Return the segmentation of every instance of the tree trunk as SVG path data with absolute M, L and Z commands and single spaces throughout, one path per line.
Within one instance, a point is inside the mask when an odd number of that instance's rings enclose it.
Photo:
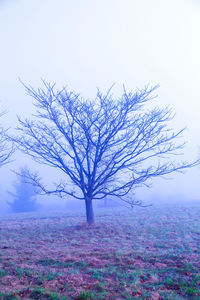
M 92 199 L 88 197 L 85 200 L 86 213 L 87 221 L 88 224 L 93 224 L 94 222 L 94 215 L 92 203 Z

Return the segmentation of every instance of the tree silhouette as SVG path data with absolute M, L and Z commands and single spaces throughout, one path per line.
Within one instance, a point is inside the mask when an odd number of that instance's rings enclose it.
M 102 199 L 108 196 L 116 196 L 132 205 L 140 203 L 131 200 L 127 200 L 126 195 L 139 185 L 144 184 L 151 178 L 164 175 L 191 167 L 199 163 L 178 162 L 169 158 L 183 148 L 185 143 L 176 143 L 184 129 L 175 132 L 166 125 L 174 116 L 169 108 L 144 108 L 154 98 L 153 93 L 157 87 L 151 88 L 147 86 L 143 89 L 132 92 L 128 92 L 124 89 L 122 96 L 115 100 L 111 93 L 111 89 L 104 95 L 98 90 L 95 100 L 85 100 L 78 94 L 69 91 L 65 88 L 57 91 L 54 84 L 44 82 L 44 88 L 36 89 L 24 85 L 27 93 L 34 98 L 34 103 L 36 110 L 35 119 L 31 120 L 19 120 L 19 129 L 21 135 L 12 138 L 22 151 L 41 164 L 45 164 L 61 170 L 64 176 L 63 181 L 56 183 L 53 189 L 49 189 L 41 183 L 41 178 L 36 174 L 27 173 L 26 178 L 39 187 L 43 192 L 48 194 L 52 193 L 61 196 L 70 196 L 85 201 L 87 221 L 90 224 L 94 222 L 94 216 L 92 204 L 93 199 Z
M 21 168 L 19 174 L 17 174 L 17 179 L 13 184 L 14 190 L 16 191 L 12 192 L 8 191 L 9 194 L 13 197 L 13 201 L 11 202 L 7 202 L 10 206 L 13 212 L 25 212 L 34 211 L 38 209 L 38 206 L 36 202 L 36 188 L 32 184 L 27 182 L 24 176 L 30 170 L 26 167 L 22 167 L 24 168 Z

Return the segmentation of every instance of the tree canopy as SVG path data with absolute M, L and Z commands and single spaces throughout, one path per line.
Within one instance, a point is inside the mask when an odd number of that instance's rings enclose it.
M 182 129 L 176 132 L 168 126 L 168 122 L 173 119 L 174 115 L 169 107 L 163 108 L 146 108 L 153 98 L 156 87 L 147 86 L 143 89 L 128 93 L 124 87 L 122 95 L 118 98 L 113 97 L 111 88 L 105 95 L 98 90 L 95 99 L 85 100 L 78 94 L 70 91 L 66 88 L 57 91 L 54 84 L 43 82 L 45 87 L 36 89 L 25 85 L 26 92 L 33 98 L 36 111 L 34 119 L 30 120 L 23 120 L 19 117 L 19 125 L 18 130 L 22 134 L 12 138 L 18 145 L 20 149 L 41 164 L 45 164 L 60 169 L 64 175 L 63 180 L 55 184 L 55 188 L 49 189 L 43 185 L 38 175 L 28 173 L 26 176 L 45 193 L 52 193 L 62 196 L 71 196 L 75 198 L 85 200 L 87 219 L 88 223 L 94 223 L 92 200 L 99 199 L 110 196 L 116 196 L 126 201 L 126 195 L 139 185 L 147 183 L 151 178 L 168 174 L 177 171 L 181 171 L 198 163 L 177 162 L 177 157 L 173 158 L 184 146 L 184 142 L 178 143 L 178 139 L 185 129 Z
M 14 149 L 13 145 L 9 145 L 8 142 L 7 131 L 4 127 L 0 125 L 0 167 L 1 167 L 9 162 L 12 154 L 13 154 L 14 150 Z M 7 112 L 3 111 L 1 112 L 0 113 L 0 117 L 1 117 Z

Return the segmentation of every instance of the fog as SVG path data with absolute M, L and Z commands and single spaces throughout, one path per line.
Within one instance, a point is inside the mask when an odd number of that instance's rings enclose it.
M 113 93 L 117 96 L 121 94 L 124 84 L 128 91 L 137 88 L 143 88 L 145 84 L 155 85 L 159 83 L 158 96 L 154 103 L 157 107 L 171 106 L 176 115 L 173 125 L 176 130 L 187 126 L 183 139 L 188 141 L 184 151 L 183 160 L 195 161 L 199 154 L 199 138 L 200 124 L 199 120 L 200 104 L 199 96 L 200 92 L 199 80 L 200 76 L 200 42 L 199 38 L 200 22 L 200 6 L 199 1 L 183 0 L 170 0 L 166 1 L 154 0 L 124 0 L 100 0 L 71 1 L 61 0 L 56 1 L 46 0 L 21 0 L 0 1 L 0 35 L 1 39 L 0 56 L 0 96 L 1 110 L 7 109 L 7 113 L 0 122 L 14 134 L 17 123 L 16 114 L 24 118 L 30 117 L 33 112 L 32 99 L 27 96 L 19 78 L 25 83 L 37 88 L 42 85 L 41 78 L 51 82 L 56 82 L 58 88 L 65 86 L 87 98 L 95 96 L 98 87 L 105 92 L 114 83 Z M 152 179 L 152 189 L 143 187 L 135 191 L 136 197 L 150 203 L 162 201 L 188 201 L 200 199 L 199 181 L 200 177 L 200 168 L 196 167 L 183 174 L 173 174 L 165 179 Z M 11 163 L 0 169 L 1 179 L 1 211 L 8 210 L 5 202 L 10 199 L 7 190 L 12 190 L 12 183 L 16 176 L 11 171 L 27 165 L 34 170 L 40 171 L 46 182 L 52 182 L 56 176 L 61 176 L 57 171 L 37 165 L 22 153 L 16 152 Z M 46 207 L 49 202 L 51 208 L 65 207 L 65 201 L 52 197 L 39 200 Z

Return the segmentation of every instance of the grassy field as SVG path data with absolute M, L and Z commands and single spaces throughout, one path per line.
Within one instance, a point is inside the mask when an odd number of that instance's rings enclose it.
M 82 213 L 78 215 L 66 213 L 36 214 L 20 214 L 0 217 L 0 299 L 115 299 L 200 299 L 200 204 L 190 204 L 177 205 L 156 205 L 152 207 L 144 208 L 135 207 L 133 211 L 121 210 L 114 211 L 110 209 L 96 212 L 96 225 L 91 226 L 85 225 L 85 217 Z

